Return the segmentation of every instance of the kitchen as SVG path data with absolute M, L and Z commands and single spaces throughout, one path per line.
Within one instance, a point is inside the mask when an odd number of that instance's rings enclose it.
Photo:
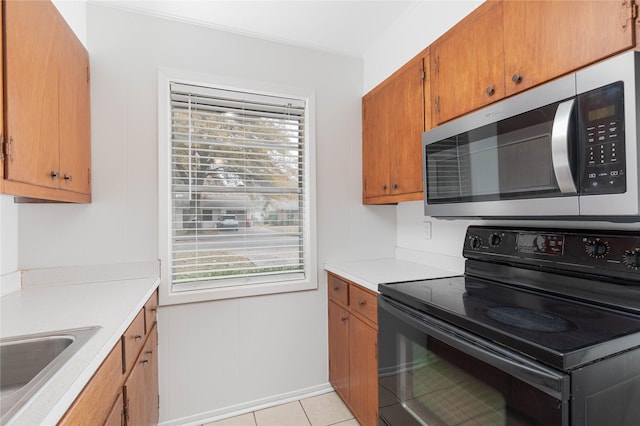
M 328 389 L 326 283 L 323 264 L 370 259 L 400 258 L 422 262 L 425 257 L 456 272 L 462 272 L 462 244 L 469 220 L 442 220 L 424 216 L 422 201 L 402 202 L 396 205 L 366 206 L 362 204 L 361 97 L 480 4 L 475 2 L 418 2 L 359 59 L 233 34 L 113 8 L 97 3 L 62 2 L 58 5 L 86 37 L 91 57 L 93 203 L 84 205 L 14 204 L 11 196 L 2 195 L 0 273 L 3 288 L 16 270 L 151 262 L 159 258 L 157 159 L 157 71 L 159 67 L 179 68 L 315 90 L 317 98 L 316 160 L 317 290 L 159 307 L 161 424 L 194 423 L 228 413 Z M 570 226 L 638 231 L 638 222 L 575 221 Z M 547 227 L 549 222 L 526 222 Z M 203 48 L 212 49 L 212 54 L 202 55 Z M 207 40 L 200 45 L 193 40 Z

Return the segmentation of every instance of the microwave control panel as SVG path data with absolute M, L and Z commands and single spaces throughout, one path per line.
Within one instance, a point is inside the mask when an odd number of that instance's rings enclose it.
M 625 146 L 624 97 L 623 82 L 620 81 L 579 95 L 578 100 L 579 109 L 578 132 L 580 140 L 581 154 L 581 194 L 585 195 L 626 193 Z

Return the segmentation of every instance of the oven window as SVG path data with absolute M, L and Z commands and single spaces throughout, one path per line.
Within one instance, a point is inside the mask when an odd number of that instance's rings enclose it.
M 417 330 L 410 329 L 402 331 L 395 326 L 395 331 L 387 327 L 390 320 L 403 327 L 401 322 L 380 312 L 380 317 L 379 376 L 379 412 L 381 424 L 400 426 L 422 425 L 437 426 L 462 425 L 563 425 L 563 405 L 560 401 L 528 384 L 494 367 Z

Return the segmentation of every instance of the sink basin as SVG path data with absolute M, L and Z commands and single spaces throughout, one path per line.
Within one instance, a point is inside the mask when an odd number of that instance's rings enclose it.
M 100 327 L 86 327 L 74 329 L 0 339 L 0 424 L 5 424 L 38 391 L 91 336 Z

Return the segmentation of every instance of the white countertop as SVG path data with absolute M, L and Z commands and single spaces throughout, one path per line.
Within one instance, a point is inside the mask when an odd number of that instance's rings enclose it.
M 376 292 L 378 291 L 378 284 L 436 278 L 461 275 L 463 271 L 452 269 L 445 269 L 420 263 L 392 258 L 382 259 L 331 263 L 325 263 L 325 269 L 353 282 Z
M 89 326 L 97 326 L 101 327 L 63 366 L 43 387 L 39 393 L 12 418 L 9 424 L 22 425 L 55 425 L 90 379 L 159 284 L 159 277 L 150 276 L 132 279 L 117 279 L 109 281 L 47 285 L 37 284 L 2 296 L 0 308 L 0 334 L 2 338 Z

